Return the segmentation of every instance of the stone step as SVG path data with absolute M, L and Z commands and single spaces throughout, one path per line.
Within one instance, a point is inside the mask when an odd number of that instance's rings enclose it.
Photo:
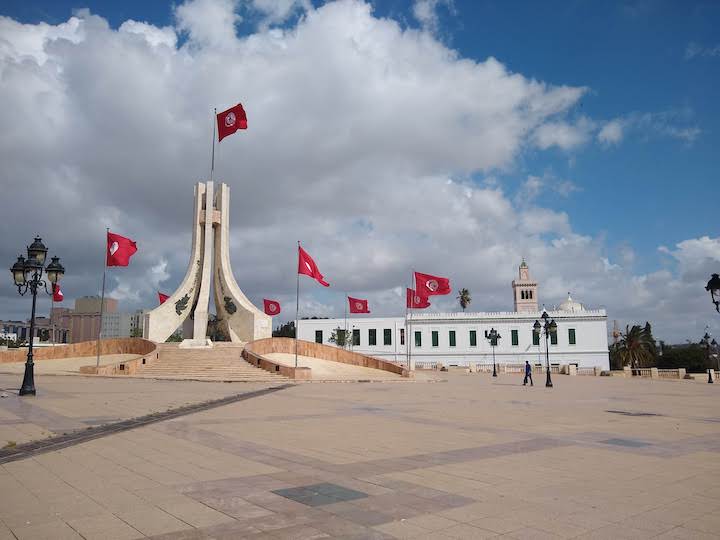
M 289 379 L 281 375 L 263 370 L 246 362 L 240 355 L 241 347 L 228 347 L 224 350 L 186 350 L 161 348 L 159 358 L 153 362 L 139 368 L 135 376 L 142 378 L 169 379 L 184 379 L 213 381 L 236 381 L 281 382 Z

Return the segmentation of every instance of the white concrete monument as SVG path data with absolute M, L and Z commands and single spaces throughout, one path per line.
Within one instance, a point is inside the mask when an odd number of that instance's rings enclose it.
M 211 288 L 214 288 L 214 296 L 218 319 L 222 329 L 232 342 L 245 342 L 272 336 L 271 318 L 252 304 L 237 285 L 232 272 L 229 253 L 229 187 L 225 184 L 220 184 L 218 191 L 214 194 L 214 183 L 196 183 L 193 217 L 193 230 L 191 256 L 187 272 L 180 286 L 164 303 L 145 315 L 144 337 L 156 342 L 164 342 L 182 324 L 184 340 L 180 347 L 208 347 L 213 345 L 207 337 L 208 315 Z

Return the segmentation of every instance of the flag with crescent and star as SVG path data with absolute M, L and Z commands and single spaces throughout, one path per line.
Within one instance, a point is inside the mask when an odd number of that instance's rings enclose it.
M 266 299 L 263 299 L 264 307 L 264 312 L 268 315 L 273 316 L 278 315 L 281 311 L 280 304 L 278 301 Z
M 361 299 L 350 297 L 348 295 L 349 309 L 350 314 L 356 314 L 365 313 L 369 314 L 370 312 L 367 299 Z
M 415 291 L 413 289 L 407 288 L 406 291 L 406 307 L 416 309 L 423 309 L 428 307 L 431 305 L 428 298 L 421 296 Z
M 52 285 L 53 301 L 56 302 L 62 302 L 64 298 L 64 295 L 60 287 L 59 283 L 53 283 Z
M 128 266 L 130 261 L 130 257 L 137 252 L 137 247 L 135 242 L 130 239 L 108 231 L 107 236 L 106 262 L 107 266 Z
M 298 274 L 302 274 L 311 277 L 317 281 L 322 285 L 329 288 L 329 283 L 325 281 L 323 276 L 313 259 L 302 247 L 298 246 Z
M 242 104 L 238 103 L 237 105 L 227 110 L 217 114 L 218 142 L 222 141 L 223 138 L 232 134 L 241 129 L 247 129 L 247 117 Z
M 415 290 L 418 295 L 426 297 L 434 295 L 442 295 L 451 294 L 451 290 L 449 278 L 441 277 L 423 273 L 415 272 Z

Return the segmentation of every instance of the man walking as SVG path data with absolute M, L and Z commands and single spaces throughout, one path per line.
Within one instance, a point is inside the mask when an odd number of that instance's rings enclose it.
M 529 380 L 531 386 L 534 386 L 532 376 L 532 368 L 528 361 L 526 359 L 525 368 L 525 375 L 523 383 L 524 387 L 525 386 Z

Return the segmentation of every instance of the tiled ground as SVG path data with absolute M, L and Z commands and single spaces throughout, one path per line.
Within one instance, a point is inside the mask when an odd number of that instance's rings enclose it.
M 34 363 L 34 371 L 36 375 L 58 375 L 79 374 L 81 366 L 95 366 L 97 361 L 96 357 L 73 357 L 69 358 L 46 360 L 39 360 Z M 19 374 L 21 382 L 25 367 L 25 360 L 20 362 L 4 363 L 0 363 L 0 373 L 5 374 Z M 100 365 L 105 365 L 112 364 L 137 358 L 138 354 L 112 354 L 100 356 L 99 361 Z
M 523 387 L 517 377 L 449 374 L 447 383 L 387 384 L 303 384 L 269 395 L 96 440 L 42 456 L 0 466 L 0 538 L 164 538 L 168 539 L 457 538 L 719 538 L 720 532 L 720 385 L 592 377 L 557 377 L 553 389 Z M 657 415 L 632 416 L 617 411 Z
M 182 381 L 133 380 L 121 378 L 97 378 L 78 376 L 51 376 L 36 375 L 35 379 L 38 395 L 34 397 L 17 398 L 18 389 L 22 382 L 22 374 L 0 374 L 0 448 L 84 429 L 182 406 L 272 386 L 272 384 L 245 383 L 236 385 L 221 383 L 197 383 Z

